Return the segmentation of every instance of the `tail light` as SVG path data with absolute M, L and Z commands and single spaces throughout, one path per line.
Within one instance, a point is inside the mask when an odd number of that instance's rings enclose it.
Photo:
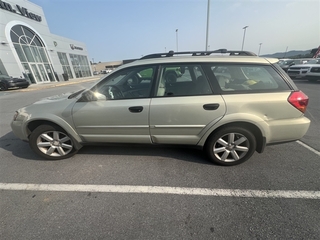
M 306 95 L 301 91 L 294 91 L 296 92 L 292 92 L 288 98 L 288 102 L 296 108 L 303 113 L 306 111 L 309 99 L 307 95 Z

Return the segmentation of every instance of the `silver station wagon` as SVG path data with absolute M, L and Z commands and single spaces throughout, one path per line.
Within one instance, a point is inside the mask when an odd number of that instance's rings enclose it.
M 83 146 L 87 144 L 115 143 L 166 144 L 175 144 L 200 147 L 206 152 L 209 160 L 222 165 L 233 165 L 241 163 L 249 159 L 255 151 L 262 153 L 267 145 L 299 140 L 307 131 L 311 121 L 304 116 L 308 103 L 308 97 L 298 89 L 289 77 L 277 64 L 278 60 L 258 57 L 253 53 L 241 51 L 229 51 L 222 49 L 209 52 L 188 52 L 152 54 L 118 68 L 102 78 L 91 88 L 70 94 L 57 96 L 45 99 L 20 109 L 15 113 L 11 126 L 15 135 L 25 141 L 29 142 L 31 148 L 44 159 L 55 160 L 71 157 Z

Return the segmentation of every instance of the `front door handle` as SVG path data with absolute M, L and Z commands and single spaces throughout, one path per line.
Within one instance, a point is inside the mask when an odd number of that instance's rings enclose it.
M 203 108 L 206 110 L 215 110 L 219 108 L 219 104 L 218 103 L 214 103 L 212 104 L 207 104 L 203 105 Z
M 132 106 L 134 107 L 129 107 L 129 111 L 133 113 L 139 113 L 143 111 L 143 107 L 141 106 Z

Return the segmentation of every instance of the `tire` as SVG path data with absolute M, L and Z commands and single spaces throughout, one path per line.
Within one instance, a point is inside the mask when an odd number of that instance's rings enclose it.
M 76 154 L 77 150 L 74 146 L 73 139 L 61 128 L 56 126 L 50 125 L 41 125 L 35 129 L 31 134 L 29 140 L 29 144 L 32 150 L 36 153 L 43 158 L 50 160 L 58 160 L 68 158 Z
M 229 166 L 236 165 L 244 162 L 248 160 L 252 156 L 256 149 L 256 139 L 253 133 L 246 129 L 239 127 L 233 126 L 235 127 L 229 127 L 222 129 L 215 133 L 210 136 L 207 141 L 205 146 L 205 150 L 208 156 L 211 161 L 220 165 Z
M 6 91 L 7 89 L 6 85 L 4 83 L 0 83 L 0 91 Z

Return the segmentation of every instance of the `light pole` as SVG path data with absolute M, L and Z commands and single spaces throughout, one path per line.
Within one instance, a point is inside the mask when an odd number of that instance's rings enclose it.
M 176 29 L 176 47 L 178 53 L 178 29 Z
M 206 45 L 205 50 L 208 51 L 208 39 L 209 25 L 209 20 L 210 6 L 210 0 L 208 0 L 207 11 L 207 22 L 206 37 Z
M 282 57 L 285 58 L 287 53 L 288 47 L 287 45 L 284 56 Z
M 241 51 L 243 51 L 244 43 L 245 39 L 246 29 L 249 27 L 247 26 L 243 27 L 244 30 L 243 39 Z
M 260 52 L 262 43 L 259 43 L 259 47 L 258 56 L 260 56 Z

